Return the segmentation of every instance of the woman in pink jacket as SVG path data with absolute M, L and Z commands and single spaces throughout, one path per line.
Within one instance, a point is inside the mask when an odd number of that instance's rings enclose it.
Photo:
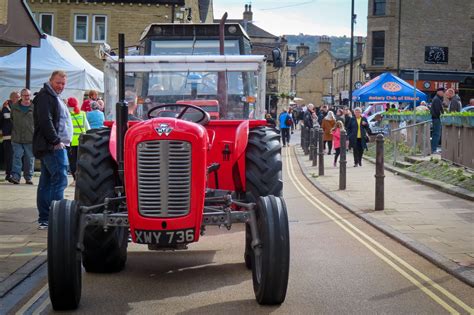
M 334 127 L 331 131 L 333 139 L 333 145 L 335 150 L 334 163 L 334 167 L 338 166 L 337 165 L 337 160 L 340 154 L 340 149 L 341 145 L 340 140 L 341 135 L 341 131 L 344 131 L 344 125 L 341 120 L 337 121 Z

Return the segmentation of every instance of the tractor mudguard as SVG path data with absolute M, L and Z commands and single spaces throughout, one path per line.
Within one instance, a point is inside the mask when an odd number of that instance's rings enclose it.
M 208 165 L 214 163 L 218 163 L 220 167 L 218 174 L 219 189 L 242 192 L 246 190 L 245 173 L 245 154 L 248 143 L 249 130 L 256 127 L 266 125 L 266 120 L 212 120 L 205 126 L 209 134 L 215 134 L 215 139 L 208 155 Z M 214 178 L 210 177 L 208 183 L 208 188 L 217 188 Z

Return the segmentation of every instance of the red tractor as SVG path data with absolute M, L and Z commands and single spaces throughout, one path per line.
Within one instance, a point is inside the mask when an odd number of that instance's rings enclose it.
M 199 240 L 208 225 L 225 226 L 228 230 L 236 223 L 246 224 L 244 261 L 252 271 L 254 292 L 258 303 L 270 305 L 281 304 L 286 297 L 289 269 L 289 231 L 286 205 L 282 197 L 282 167 L 279 134 L 263 120 L 265 96 L 265 56 L 198 55 L 186 56 L 124 56 L 123 39 L 121 35 L 119 42 L 119 56 L 107 56 L 106 61 L 106 105 L 115 104 L 115 113 L 108 108 L 107 115 L 114 120 L 109 127 L 91 130 L 81 136 L 78 154 L 75 200 L 54 201 L 51 205 L 48 236 L 48 276 L 50 297 L 54 310 L 76 309 L 80 303 L 81 291 L 82 264 L 86 272 L 109 273 L 122 271 L 126 264 L 129 234 L 133 242 L 147 245 L 150 250 L 180 250 Z M 187 81 L 191 74 L 208 78 L 208 86 L 196 91 L 202 98 L 219 100 L 220 120 L 211 120 L 209 113 L 196 105 L 176 102 L 177 98 L 188 99 L 191 91 Z M 161 95 L 174 93 L 175 102 L 165 103 L 155 99 L 158 84 L 165 88 L 159 90 Z M 152 100 L 147 104 L 137 104 L 137 98 Z M 258 119 L 248 121 L 249 111 Z M 174 112 L 171 116 L 161 114 Z

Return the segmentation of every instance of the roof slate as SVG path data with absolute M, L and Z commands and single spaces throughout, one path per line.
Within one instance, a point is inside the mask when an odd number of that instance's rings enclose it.
M 268 38 L 274 39 L 278 39 L 278 36 L 272 34 L 266 31 L 261 28 L 250 22 L 244 23 L 246 22 L 242 19 L 229 19 L 225 22 L 232 23 L 239 23 L 244 29 L 247 28 L 246 30 L 247 34 L 251 37 Z M 221 21 L 219 20 L 214 20 L 215 23 L 219 23 Z
M 207 15 L 209 11 L 209 7 L 212 7 L 212 0 L 199 0 L 199 14 L 201 22 L 205 22 Z

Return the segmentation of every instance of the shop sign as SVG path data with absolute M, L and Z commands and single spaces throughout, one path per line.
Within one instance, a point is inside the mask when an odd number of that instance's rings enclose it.
M 432 46 L 425 46 L 425 64 L 448 64 L 448 47 Z
M 417 88 L 424 91 L 435 91 L 439 88 L 443 88 L 448 89 L 453 88 L 451 89 L 458 90 L 459 88 L 459 82 L 455 81 L 436 81 L 420 80 L 422 81 L 417 81 Z M 406 81 L 412 85 L 413 85 L 413 80 L 408 80 Z
M 297 52 L 295 51 L 289 50 L 287 53 L 286 66 L 289 67 L 294 67 L 296 66 Z

